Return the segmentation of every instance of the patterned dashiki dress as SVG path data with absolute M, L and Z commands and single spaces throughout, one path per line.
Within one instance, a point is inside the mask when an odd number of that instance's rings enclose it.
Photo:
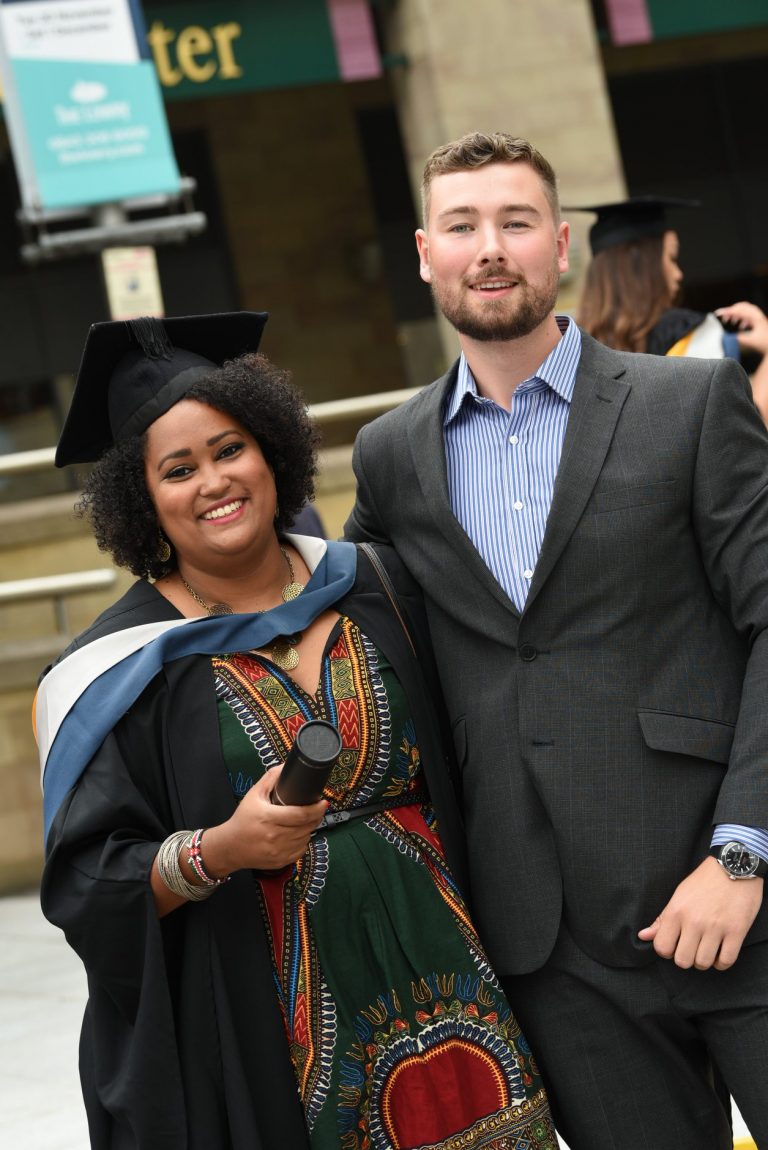
M 302 860 L 257 884 L 273 961 L 275 982 L 313 1150 L 480 1150 L 553 1150 L 557 1145 L 543 1088 L 530 1052 L 491 969 L 446 864 L 432 808 L 427 802 L 397 807 L 316 833 Z M 213 658 L 223 750 L 235 794 L 241 798 L 263 771 L 283 761 L 299 725 L 312 718 L 324 718 L 339 728 L 344 748 L 324 794 L 333 810 L 349 809 L 408 794 L 423 787 L 418 747 L 403 692 L 387 659 L 348 618 L 341 617 L 330 636 L 322 659 L 320 684 L 313 698 L 266 658 L 243 653 Z

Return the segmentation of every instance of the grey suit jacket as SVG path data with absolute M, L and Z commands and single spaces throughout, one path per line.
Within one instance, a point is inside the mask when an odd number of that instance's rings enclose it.
M 550 953 L 563 913 L 582 948 L 609 965 L 630 966 L 652 961 L 650 946 L 637 940 L 637 930 L 653 921 L 681 879 L 707 855 L 713 821 L 768 825 L 768 436 L 752 402 L 748 379 L 736 362 L 669 359 L 610 351 L 586 335 L 545 535 L 524 612 L 520 616 L 453 515 L 448 496 L 442 425 L 444 400 L 456 378 L 456 367 L 408 403 L 361 429 L 353 455 L 359 495 L 345 532 L 350 539 L 391 540 L 423 590 L 459 763 L 469 846 L 472 900 L 478 926 L 499 974 L 536 970 Z M 761 911 L 749 939 L 768 935 L 766 915 Z

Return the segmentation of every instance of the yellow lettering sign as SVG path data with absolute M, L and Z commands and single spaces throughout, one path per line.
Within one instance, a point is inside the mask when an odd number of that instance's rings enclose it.
M 166 26 L 159 20 L 155 20 L 146 34 L 160 82 L 165 87 L 174 87 L 185 79 L 197 84 L 206 82 L 215 77 L 225 80 L 235 79 L 243 75 L 243 70 L 236 61 L 233 43 L 242 33 L 242 26 L 233 22 L 217 25 L 209 30 L 199 25 L 191 25 L 184 28 L 177 35 L 176 30 Z

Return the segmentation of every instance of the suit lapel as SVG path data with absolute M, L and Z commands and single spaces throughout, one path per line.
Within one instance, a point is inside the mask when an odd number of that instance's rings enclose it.
M 544 536 L 526 604 L 526 612 L 548 577 L 567 544 L 583 512 L 604 464 L 623 405 L 630 391 L 630 385 L 620 378 L 626 372 L 623 363 L 615 354 L 583 333 L 582 353 L 577 374 L 565 438 Z
M 449 497 L 443 428 L 443 412 L 446 398 L 455 384 L 458 372 L 458 360 L 445 375 L 422 393 L 422 401 L 414 411 L 408 427 L 409 443 L 415 470 L 426 506 L 453 553 L 479 582 L 505 610 L 519 617 L 517 608 L 497 581 L 452 511 Z

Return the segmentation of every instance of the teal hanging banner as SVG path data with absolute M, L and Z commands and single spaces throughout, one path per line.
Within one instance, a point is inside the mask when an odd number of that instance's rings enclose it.
M 0 0 L 0 64 L 4 78 L 6 116 L 24 207 L 48 210 L 101 203 L 179 190 L 179 177 L 156 73 L 147 48 L 141 11 L 128 0 Z

